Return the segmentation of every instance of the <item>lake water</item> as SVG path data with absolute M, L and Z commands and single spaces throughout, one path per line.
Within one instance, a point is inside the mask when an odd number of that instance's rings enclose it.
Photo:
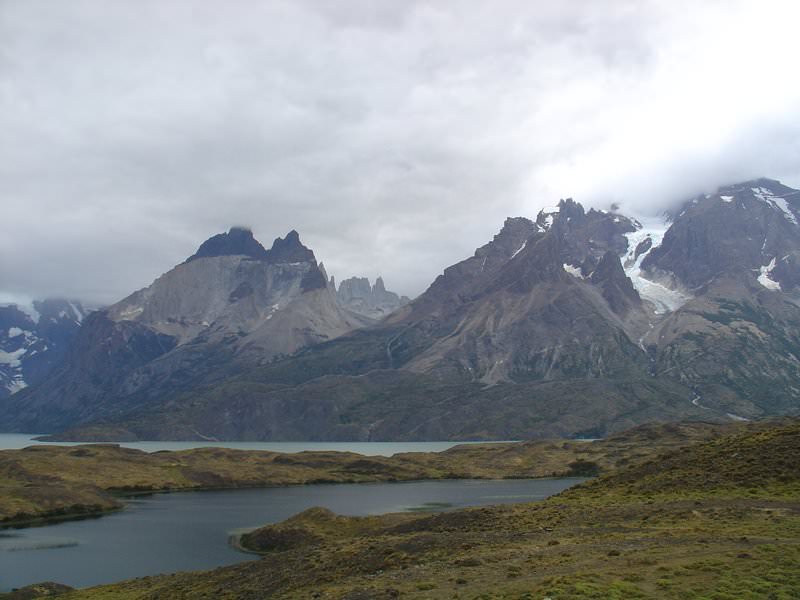
M 144 441 L 142 442 L 119 442 L 120 446 L 151 452 L 166 450 L 176 451 L 204 447 L 219 447 L 246 450 L 264 450 L 277 452 L 294 453 L 308 450 L 353 452 L 365 455 L 379 455 L 388 456 L 403 452 L 440 452 L 457 445 L 468 443 L 495 443 L 493 442 L 218 442 L 198 441 L 194 442 L 164 441 Z M 37 434 L 16 434 L 0 433 L 0 450 L 22 448 L 36 444 L 59 445 L 78 445 L 74 442 L 40 442 L 33 439 Z
M 243 528 L 251 528 L 283 520 L 311 506 L 324 506 L 340 514 L 363 515 L 419 509 L 433 503 L 455 508 L 471 506 L 541 500 L 584 480 L 577 478 L 557 479 L 481 481 L 471 480 L 293 486 L 282 488 L 170 493 L 132 499 L 127 509 L 98 518 L 65 522 L 34 528 L 0 530 L 0 592 L 42 581 L 55 581 L 78 587 L 82 587 L 148 575 L 186 570 L 199 570 L 251 560 L 253 556 L 236 551 L 228 543 L 229 536 Z

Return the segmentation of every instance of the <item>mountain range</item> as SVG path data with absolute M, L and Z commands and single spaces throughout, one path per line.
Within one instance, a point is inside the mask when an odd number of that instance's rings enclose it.
M 11 304 L 0 306 L 0 398 L 6 397 L 41 381 L 49 374 L 53 367 L 63 359 L 83 320 L 90 312 L 78 301 L 52 298 L 39 301 L 35 301 L 29 306 L 18 304 Z
M 644 223 L 615 211 L 586 210 L 570 198 L 532 218 L 508 218 L 496 236 L 471 256 L 445 270 L 422 295 L 410 302 L 386 291 L 382 281 L 347 280 L 338 289 L 294 231 L 266 249 L 247 230 L 238 228 L 209 239 L 185 262 L 117 304 L 88 316 L 62 360 L 42 381 L 5 399 L 0 425 L 6 431 L 58 432 L 70 439 L 415 440 L 434 439 L 514 439 L 549 436 L 598 437 L 645 421 L 682 419 L 735 420 L 798 412 L 800 364 L 800 193 L 773 180 L 761 179 L 730 186 L 690 199 L 662 220 Z

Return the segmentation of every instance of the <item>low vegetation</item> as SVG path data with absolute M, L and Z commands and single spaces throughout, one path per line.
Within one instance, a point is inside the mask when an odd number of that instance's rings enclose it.
M 338 516 L 322 509 L 310 509 L 282 523 L 262 528 L 242 537 L 242 545 L 263 555 L 260 559 L 207 572 L 151 577 L 67 593 L 64 600 L 156 598 L 315 598 L 355 600 L 379 598 L 560 599 L 614 599 L 787 600 L 800 597 L 800 420 L 764 426 L 742 426 L 721 436 L 640 459 L 542 502 L 479 508 L 424 515 L 405 514 L 355 518 Z

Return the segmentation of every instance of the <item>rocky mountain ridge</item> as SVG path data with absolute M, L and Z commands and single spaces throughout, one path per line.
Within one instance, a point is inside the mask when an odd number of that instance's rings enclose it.
M 372 325 L 357 328 L 323 343 L 308 344 L 288 356 L 237 367 L 197 383 L 184 379 L 176 390 L 162 389 L 115 414 L 84 412 L 79 423 L 92 425 L 66 435 L 81 439 L 117 437 L 181 439 L 203 437 L 225 439 L 506 439 L 551 436 L 599 436 L 646 421 L 690 418 L 725 421 L 779 414 L 796 414 L 800 409 L 800 296 L 796 296 L 796 252 L 800 252 L 799 193 L 770 179 L 733 185 L 689 200 L 665 222 L 641 222 L 615 212 L 588 210 L 569 198 L 531 218 L 508 218 L 499 233 L 472 256 L 447 268 L 420 297 Z M 202 314 L 180 323 L 158 302 L 147 308 L 139 298 L 130 302 L 158 333 L 180 341 L 180 332 L 195 327 Z M 204 361 L 219 355 L 222 346 L 208 346 Z M 329 282 L 323 286 L 335 306 Z

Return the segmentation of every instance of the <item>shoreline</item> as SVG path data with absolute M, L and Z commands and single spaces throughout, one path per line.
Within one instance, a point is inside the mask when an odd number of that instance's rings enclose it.
M 112 508 L 98 508 L 94 510 L 78 510 L 67 512 L 54 511 L 30 517 L 0 521 L 0 531 L 45 526 L 62 522 L 95 519 L 126 510 L 127 506 L 126 499 L 132 499 L 160 494 L 223 492 L 242 490 L 259 490 L 276 489 L 314 485 L 353 485 L 396 484 L 447 481 L 463 481 L 467 480 L 482 481 L 536 480 L 563 479 L 591 479 L 566 474 L 557 476 L 523 477 L 504 476 L 500 477 L 437 477 L 410 479 L 388 479 L 369 481 L 310 481 L 302 483 L 224 486 L 214 487 L 209 486 L 159 489 L 124 492 L 117 490 L 105 490 L 112 498 L 119 498 L 122 504 Z M 253 553 L 243 548 L 243 552 Z
M 671 449 L 714 438 L 732 427 L 705 423 L 686 423 L 642 426 L 598 441 L 549 440 L 502 444 L 461 445 L 442 452 L 416 452 L 368 456 L 352 452 L 328 451 L 282 453 L 265 450 L 244 450 L 214 447 L 153 453 L 109 444 L 59 445 L 38 445 L 19 450 L 0 450 L 0 471 L 7 475 L 0 492 L 0 528 L 19 528 L 58 520 L 99 516 L 118 509 L 126 498 L 163 493 L 267 488 L 307 485 L 454 480 L 499 480 L 592 477 L 639 459 Z

